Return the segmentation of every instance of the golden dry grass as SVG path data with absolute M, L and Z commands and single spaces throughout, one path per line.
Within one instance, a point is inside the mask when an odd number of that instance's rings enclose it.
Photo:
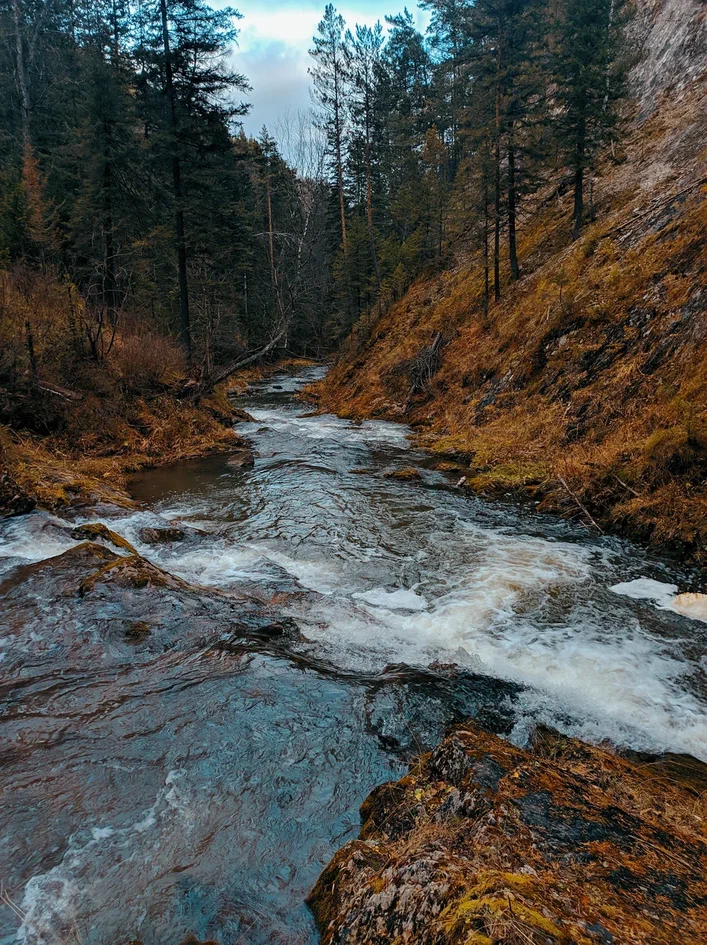
M 364 321 L 352 336 L 340 361 L 318 393 L 322 408 L 352 417 L 375 416 L 406 420 L 416 426 L 420 443 L 469 467 L 468 486 L 481 492 L 516 491 L 536 497 L 542 507 L 665 544 L 704 558 L 707 551 L 707 199 L 705 138 L 686 146 L 686 128 L 704 127 L 704 93 L 695 91 L 689 99 L 661 110 L 632 134 L 625 164 L 604 166 L 597 219 L 576 242 L 569 241 L 569 199 L 548 201 L 524 225 L 519 243 L 524 275 L 483 318 L 482 273 L 478 259 L 461 256 L 457 269 L 419 282 L 381 318 Z M 441 366 L 423 393 L 411 395 L 409 366 L 439 332 L 444 340 Z M 654 187 L 649 175 L 664 175 Z M 676 145 L 676 127 L 684 132 Z

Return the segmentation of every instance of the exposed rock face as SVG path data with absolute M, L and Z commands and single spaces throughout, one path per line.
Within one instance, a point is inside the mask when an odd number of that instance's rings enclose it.
M 552 945 L 558 943 L 581 945 L 696 945 L 707 941 L 707 844 L 704 785 L 679 784 L 663 766 L 637 764 L 556 734 L 543 733 L 532 751 L 524 751 L 468 725 L 458 729 L 399 782 L 381 786 L 362 804 L 362 834 L 338 853 L 321 876 L 309 900 L 325 945 L 495 945 Z
M 643 112 L 650 112 L 655 108 L 657 96 L 669 88 L 679 92 L 702 75 L 707 65 L 707 15 L 704 0 L 639 0 L 633 34 L 642 54 L 641 62 L 633 70 L 632 85 L 640 100 Z

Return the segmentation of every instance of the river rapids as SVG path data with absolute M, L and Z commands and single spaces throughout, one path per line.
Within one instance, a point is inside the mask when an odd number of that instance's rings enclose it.
M 649 752 L 681 752 L 707 760 L 707 623 L 676 614 L 669 605 L 676 590 L 693 588 L 695 576 L 618 539 L 595 537 L 584 528 L 538 515 L 532 508 L 468 497 L 411 446 L 407 427 L 380 422 L 355 423 L 312 414 L 293 395 L 322 372 L 314 369 L 267 379 L 238 401 L 255 419 L 238 427 L 256 453 L 254 468 L 237 470 L 223 455 L 143 473 L 133 483 L 138 509 L 78 509 L 61 516 L 40 512 L 0 523 L 0 945 L 116 945 L 138 939 L 145 945 L 178 945 L 187 934 L 224 943 L 311 945 L 318 937 L 304 900 L 326 862 L 358 829 L 358 806 L 375 785 L 402 776 L 411 757 L 438 742 L 452 723 L 468 717 L 521 745 L 539 722 L 578 737 Z M 148 589 L 139 599 L 101 589 L 84 596 L 64 591 L 62 567 L 44 563 L 78 545 L 70 530 L 88 521 L 103 521 L 166 572 L 189 583 L 170 592 Z M 142 529 L 182 528 L 185 540 L 159 545 L 141 542 Z M 417 466 L 421 477 L 405 481 L 389 474 Z M 125 633 L 139 624 L 149 636 Z

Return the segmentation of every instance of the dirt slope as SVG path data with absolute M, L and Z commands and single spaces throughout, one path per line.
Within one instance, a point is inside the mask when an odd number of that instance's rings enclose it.
M 420 441 L 467 475 L 467 486 L 477 491 L 530 493 L 543 507 L 663 544 L 704 559 L 707 555 L 707 134 L 707 11 L 699 0 L 643 0 L 633 28 L 645 56 L 634 72 L 635 115 L 621 153 L 605 156 L 593 185 L 597 219 L 574 244 L 570 239 L 570 195 L 540 194 L 519 238 L 523 275 L 484 320 L 479 259 L 460 252 L 455 269 L 419 282 L 388 312 L 359 326 L 319 394 L 322 408 L 346 415 L 404 419 L 418 428 Z

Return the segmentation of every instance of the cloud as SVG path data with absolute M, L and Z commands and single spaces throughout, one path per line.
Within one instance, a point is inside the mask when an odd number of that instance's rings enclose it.
M 265 123 L 271 131 L 283 115 L 289 111 L 310 106 L 310 80 L 307 72 L 312 62 L 308 53 L 325 5 L 324 0 L 285 0 L 275 3 L 252 0 L 235 0 L 234 5 L 242 14 L 238 47 L 235 53 L 235 67 L 248 78 L 253 90 L 246 97 L 251 104 L 250 114 L 243 120 L 246 133 L 257 135 Z M 351 29 L 356 22 L 372 24 L 379 18 L 383 23 L 385 15 L 403 8 L 406 2 L 388 4 L 373 0 L 350 0 L 337 7 Z M 411 1 L 407 4 L 418 16 L 419 27 L 423 27 L 426 19 Z

